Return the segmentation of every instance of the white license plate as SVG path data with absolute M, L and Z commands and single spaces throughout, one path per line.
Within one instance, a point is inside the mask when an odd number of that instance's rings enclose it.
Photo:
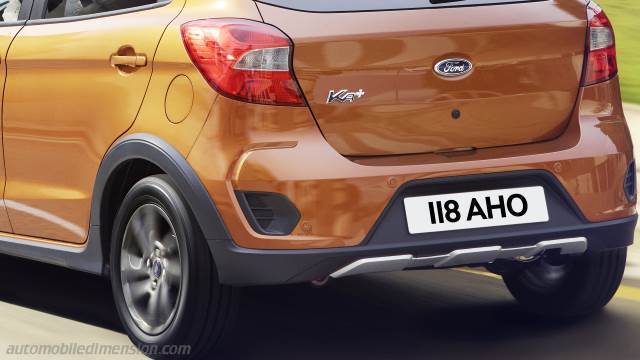
M 412 234 L 426 233 L 466 229 L 492 227 L 531 223 L 549 222 L 549 217 L 543 186 L 530 187 L 483 191 L 426 196 L 405 198 L 404 201 L 409 231 Z

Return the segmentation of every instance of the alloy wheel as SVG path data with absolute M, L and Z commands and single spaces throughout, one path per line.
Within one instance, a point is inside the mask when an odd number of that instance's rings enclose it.
M 179 301 L 182 285 L 182 261 L 176 232 L 166 212 L 160 207 L 154 204 L 144 204 L 133 212 L 125 230 L 121 250 L 121 257 L 120 266 L 122 287 L 125 301 L 129 311 L 136 324 L 141 330 L 150 335 L 159 335 L 168 328 L 175 317 Z

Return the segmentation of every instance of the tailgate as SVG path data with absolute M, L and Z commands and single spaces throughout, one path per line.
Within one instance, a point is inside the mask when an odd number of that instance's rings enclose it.
M 477 4 L 482 1 L 437 2 L 436 7 L 379 11 L 363 8 L 358 11 L 330 12 L 330 6 L 339 2 L 293 1 L 299 9 L 286 8 L 286 0 L 272 0 L 281 7 L 258 2 L 264 21 L 279 27 L 292 38 L 295 47 L 293 64 L 297 78 L 321 129 L 328 142 L 343 155 L 362 156 L 419 153 L 511 145 L 542 141 L 556 137 L 565 129 L 576 101 L 581 79 L 586 31 L 586 10 L 584 0 L 541 1 L 513 3 L 490 1 L 491 6 L 456 6 Z M 354 1 L 356 7 L 380 3 Z M 303 8 L 320 5 L 321 9 Z

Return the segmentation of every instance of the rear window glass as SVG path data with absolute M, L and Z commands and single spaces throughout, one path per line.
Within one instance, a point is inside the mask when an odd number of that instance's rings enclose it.
M 346 12 L 369 11 L 395 10 L 433 8 L 489 5 L 532 2 L 547 1 L 549 0 L 392 0 L 394 1 L 386 0 L 256 0 L 257 2 L 296 10 L 312 12 Z

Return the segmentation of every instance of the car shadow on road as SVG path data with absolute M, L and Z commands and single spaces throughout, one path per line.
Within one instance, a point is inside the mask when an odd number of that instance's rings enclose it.
M 500 356 L 505 351 L 520 351 L 523 343 L 539 337 L 550 338 L 569 333 L 575 329 L 591 328 L 590 324 L 609 320 L 618 315 L 605 313 L 585 321 L 562 322 L 542 320 L 525 313 L 516 305 L 498 280 L 455 271 L 414 272 L 355 277 L 333 282 L 323 288 L 301 285 L 244 288 L 237 292 L 237 305 L 234 327 L 225 340 L 220 359 L 382 359 L 413 358 L 420 359 L 446 356 L 478 358 L 478 345 L 482 344 L 484 356 Z M 0 291 L 0 301 L 6 302 L 112 330 L 122 331 L 111 296 L 109 281 L 102 278 L 30 261 L 0 256 L 0 271 L 3 281 Z
M 220 359 L 372 359 L 511 358 L 515 354 L 526 355 L 521 345 L 537 338 L 551 339 L 550 343 L 577 328 L 590 328 L 590 323 L 599 322 L 597 318 L 581 321 L 553 321 L 538 318 L 523 311 L 513 300 L 498 280 L 452 271 L 424 271 L 407 273 L 356 277 L 331 284 L 319 289 L 306 285 L 282 287 L 276 290 L 267 288 L 246 288 L 242 293 L 233 339 L 227 341 L 226 350 Z
M 100 277 L 70 270 L 64 268 L 27 260 L 0 255 L 0 277 L 2 281 L 0 288 L 0 301 L 44 312 L 112 330 L 122 331 L 113 302 L 109 282 Z

